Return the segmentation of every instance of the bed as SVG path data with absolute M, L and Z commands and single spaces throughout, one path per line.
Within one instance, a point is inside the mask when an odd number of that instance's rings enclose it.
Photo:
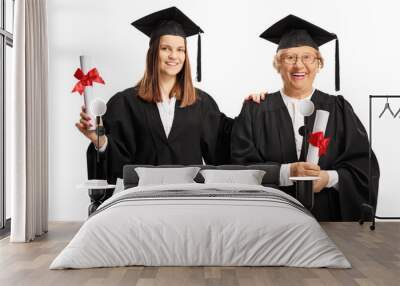
M 300 202 L 276 188 L 279 176 L 279 166 L 270 164 L 253 166 L 198 166 L 203 170 L 217 169 L 228 170 L 256 169 L 265 171 L 260 185 L 229 183 L 206 183 L 199 172 L 196 176 L 194 183 L 147 185 L 138 185 L 139 179 L 136 171 L 138 166 L 132 165 L 124 167 L 124 180 L 125 190 L 118 192 L 102 204 L 87 220 L 72 240 L 50 265 L 50 269 L 109 267 L 136 265 L 153 266 L 276 266 L 350 268 L 350 264 L 343 254 L 330 239 L 311 214 Z

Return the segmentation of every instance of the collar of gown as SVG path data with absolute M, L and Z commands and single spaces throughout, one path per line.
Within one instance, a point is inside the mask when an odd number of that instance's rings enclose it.
M 310 100 L 315 91 L 315 88 L 313 88 L 309 96 L 305 97 L 306 98 L 300 99 L 294 98 L 289 96 L 284 93 L 283 88 L 280 91 L 280 93 L 285 104 L 287 106 L 290 102 L 295 103 L 295 104 L 305 100 Z

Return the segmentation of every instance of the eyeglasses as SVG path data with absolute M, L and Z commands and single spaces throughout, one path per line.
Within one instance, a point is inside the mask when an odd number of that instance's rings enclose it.
M 312 64 L 318 59 L 318 60 L 321 59 L 317 56 L 312 54 L 304 54 L 299 57 L 297 54 L 285 54 L 281 56 L 281 61 L 289 65 L 293 65 L 297 63 L 298 58 L 300 58 L 303 64 L 307 65 Z

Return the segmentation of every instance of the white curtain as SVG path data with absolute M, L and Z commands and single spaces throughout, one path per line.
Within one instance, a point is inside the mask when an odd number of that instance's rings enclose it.
M 9 122 L 7 131 L 8 143 L 6 147 L 7 153 L 8 178 L 11 191 L 11 231 L 10 242 L 26 242 L 30 241 L 46 232 L 48 228 L 48 113 L 47 109 L 48 87 L 48 62 L 47 29 L 46 0 L 16 0 L 15 5 L 13 58 L 14 62 L 12 91 L 10 101 L 10 108 L 6 113 L 6 118 Z

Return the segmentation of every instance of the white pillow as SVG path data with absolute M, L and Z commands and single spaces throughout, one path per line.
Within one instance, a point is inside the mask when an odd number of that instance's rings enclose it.
M 121 178 L 117 178 L 116 182 L 116 186 L 114 190 L 113 195 L 114 195 L 124 190 L 124 188 L 123 179 Z
M 197 174 L 200 169 L 199 167 L 192 167 L 170 168 L 154 168 L 138 167 L 134 169 L 138 175 L 139 179 L 138 186 L 154 185 L 177 184 L 191 183 L 195 183 L 193 179 L 195 178 Z
M 262 185 L 262 180 L 266 172 L 261 170 L 207 170 L 209 169 L 200 171 L 205 180 L 205 183 L 234 183 L 239 184 L 258 185 Z

